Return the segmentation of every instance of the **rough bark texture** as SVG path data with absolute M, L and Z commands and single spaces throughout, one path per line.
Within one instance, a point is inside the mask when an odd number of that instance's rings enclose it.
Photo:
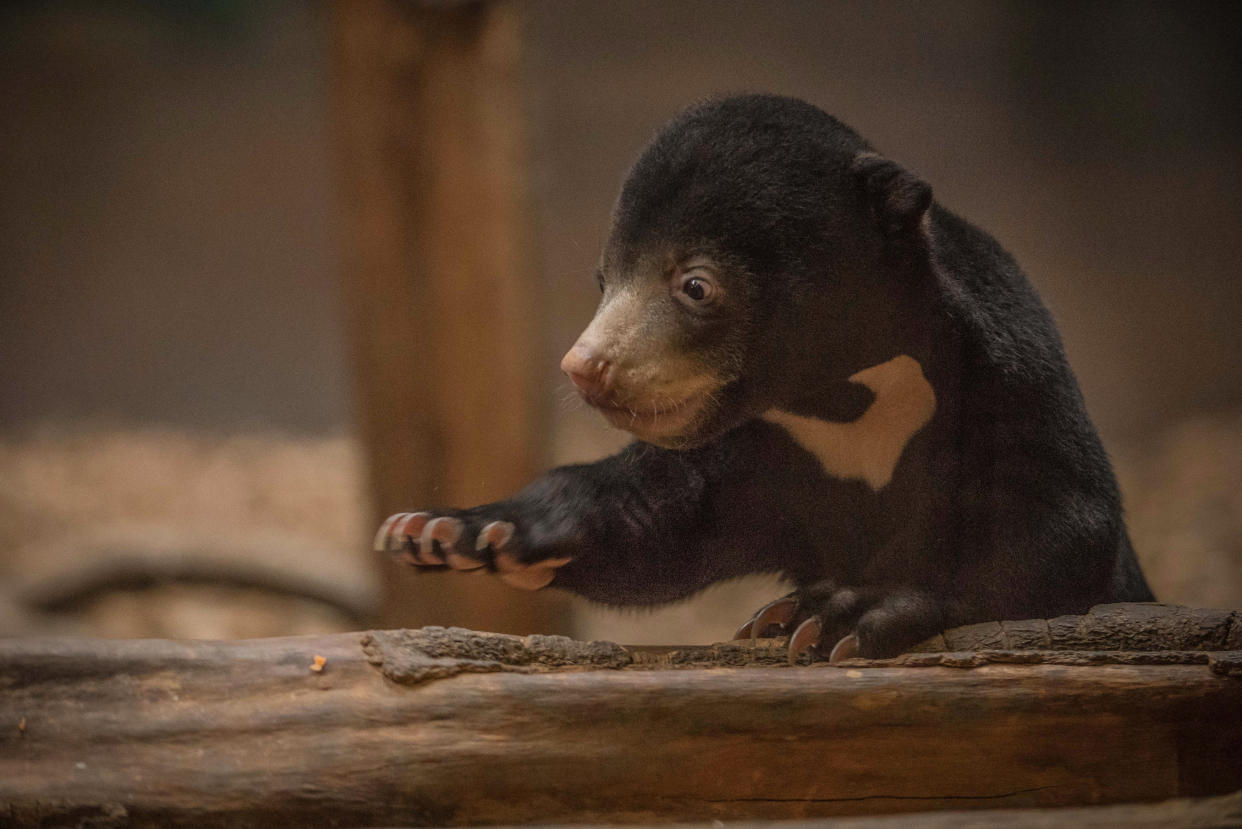
M 1094 606 L 1086 615 L 968 625 L 943 632 L 895 659 L 845 661 L 837 667 L 976 667 L 987 664 L 1128 665 L 1206 665 L 1216 674 L 1242 677 L 1242 611 L 1191 608 L 1157 603 L 1125 603 Z M 527 672 L 572 668 L 676 669 L 680 668 L 777 666 L 788 662 L 783 640 L 736 641 L 703 646 L 624 647 L 608 642 L 579 642 L 560 636 L 517 637 L 452 628 L 430 627 L 416 630 L 372 631 L 363 640 L 368 657 L 390 680 L 407 685 L 457 674 L 500 671 Z
M 418 825 L 786 818 L 968 808 L 1076 806 L 1222 794 L 1242 788 L 1242 682 L 1193 664 L 981 664 L 967 671 L 938 666 L 916 669 L 868 662 L 788 668 L 778 642 L 732 643 L 702 648 L 631 649 L 554 637 L 517 637 L 441 628 L 232 642 L 31 639 L 0 641 L 0 821 L 12 825 Z
M 952 629 L 917 646 L 914 651 L 959 651 L 988 649 L 1011 650 L 1132 651 L 1209 651 L 1242 650 L 1242 612 L 1231 610 L 1199 609 L 1159 603 L 1119 603 L 1095 606 L 1085 615 L 1030 620 L 991 622 Z
M 1235 829 L 1242 824 L 1242 791 L 1228 796 L 1196 799 L 1177 799 L 1155 804 L 1109 806 L 1039 810 L 998 809 L 985 812 L 968 812 L 956 811 L 884 817 L 833 819 L 815 821 L 741 822 L 730 824 L 731 829 L 900 829 L 1066 829 L 1192 829 Z

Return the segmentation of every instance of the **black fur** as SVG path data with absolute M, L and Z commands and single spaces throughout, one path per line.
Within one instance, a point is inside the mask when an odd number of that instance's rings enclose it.
M 675 344 L 727 378 L 708 417 L 674 450 L 639 442 L 598 463 L 556 469 L 507 501 L 450 513 L 465 520 L 467 540 L 491 519 L 514 521 L 522 561 L 573 556 L 552 584 L 608 604 L 649 604 L 677 600 L 720 580 L 751 573 L 781 573 L 798 585 L 799 617 L 822 615 L 826 641 L 856 630 L 864 656 L 889 656 L 943 627 L 973 622 L 1079 613 L 1098 602 L 1152 599 L 1129 544 L 1113 472 L 1088 416 L 1050 316 L 1011 257 L 989 236 L 933 202 L 926 183 L 873 151 L 855 132 L 806 102 L 771 96 L 744 96 L 711 102 L 686 111 L 662 130 L 634 165 L 618 201 L 601 271 L 607 285 L 652 278 L 652 263 L 703 255 L 719 266 L 729 301 L 708 315 L 652 312 Z M 872 392 L 846 378 L 904 353 L 916 358 L 936 393 L 935 417 L 907 443 L 890 483 L 877 491 L 859 481 L 834 479 L 781 428 L 757 418 L 771 407 L 826 420 L 852 422 L 872 403 Z

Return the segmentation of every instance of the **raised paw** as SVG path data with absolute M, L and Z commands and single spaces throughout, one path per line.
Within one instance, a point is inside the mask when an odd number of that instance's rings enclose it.
M 408 512 L 394 514 L 382 524 L 375 537 L 374 547 L 377 551 L 390 553 L 396 559 L 420 568 L 471 570 L 482 568 L 486 562 L 466 553 L 462 544 L 465 534 L 465 525 L 459 518 L 445 516 L 435 516 L 426 512 Z
M 385 520 L 375 536 L 374 547 L 378 552 L 387 552 L 396 559 L 421 569 L 452 570 L 471 572 L 493 572 L 507 584 L 520 589 L 536 590 L 552 582 L 558 568 L 568 563 L 572 558 L 561 556 L 536 559 L 522 550 L 516 526 L 512 522 L 501 520 L 479 521 L 466 510 L 455 516 L 437 516 L 427 512 L 400 512 Z

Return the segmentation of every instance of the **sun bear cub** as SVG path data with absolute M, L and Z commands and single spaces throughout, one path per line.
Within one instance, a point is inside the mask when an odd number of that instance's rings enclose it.
M 809 103 L 759 94 L 718 100 L 688 109 L 660 131 L 635 163 L 621 191 L 596 275 L 602 295 L 595 317 L 565 356 L 561 367 L 587 402 L 637 441 L 598 463 L 556 468 L 507 500 L 478 507 L 397 514 L 380 527 L 376 546 L 423 568 L 487 569 L 518 588 L 559 587 L 606 604 L 643 605 L 679 600 L 715 582 L 751 573 L 780 573 L 798 587 L 751 617 L 738 635 L 789 633 L 791 657 L 888 657 L 946 627 L 975 622 L 1081 613 L 1095 603 L 1152 599 L 1126 535 L 1117 485 L 1048 313 L 1014 261 L 992 238 L 935 202 L 928 184 L 874 150 L 852 130 Z

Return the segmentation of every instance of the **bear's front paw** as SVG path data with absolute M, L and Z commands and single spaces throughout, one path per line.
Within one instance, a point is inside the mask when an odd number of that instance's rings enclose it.
M 770 603 L 760 610 L 737 631 L 734 639 L 755 638 L 766 635 L 789 635 L 788 653 L 790 664 L 796 664 L 806 657 L 812 661 L 822 657 L 834 663 L 855 657 L 882 658 L 896 656 L 905 649 L 940 631 L 942 618 L 936 603 L 923 592 L 904 587 L 876 587 L 856 588 L 840 587 L 831 582 L 821 582 Z
M 434 515 L 428 512 L 406 512 L 392 515 L 380 526 L 373 545 L 377 551 L 390 553 L 394 558 L 421 569 L 492 572 L 510 586 L 528 590 L 540 589 L 552 581 L 558 569 L 571 561 L 570 557 L 541 557 L 524 547 L 515 523 L 504 520 L 479 520 L 464 512 L 459 515 Z

